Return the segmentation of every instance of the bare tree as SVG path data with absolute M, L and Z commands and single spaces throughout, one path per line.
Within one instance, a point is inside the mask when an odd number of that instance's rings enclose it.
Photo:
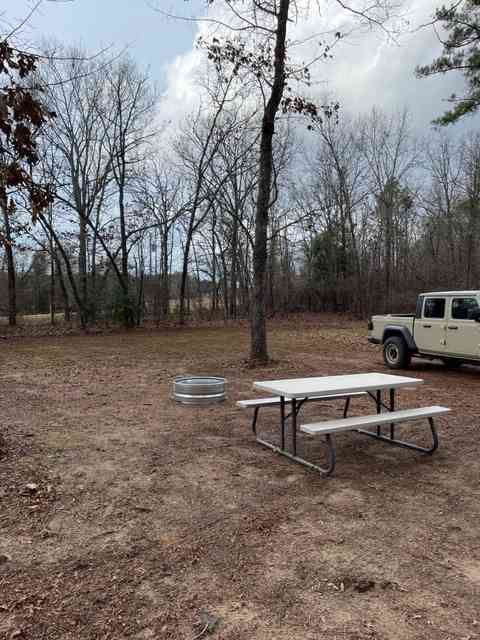
M 164 319 L 168 316 L 170 308 L 170 282 L 172 253 L 177 223 L 186 210 L 185 192 L 182 177 L 173 175 L 171 171 L 167 170 L 161 158 L 156 156 L 147 164 L 143 173 L 137 178 L 134 199 L 140 209 L 146 212 L 153 231 L 158 232 L 160 243 L 159 278 L 160 282 L 160 314 Z M 149 249 L 151 253 L 153 240 L 152 235 L 148 236 Z
M 209 57 L 219 70 L 230 67 L 234 74 L 249 74 L 257 80 L 263 106 L 259 149 L 255 228 L 255 240 L 253 256 L 253 281 L 251 315 L 251 360 L 256 361 L 268 361 L 265 300 L 268 256 L 268 229 L 270 212 L 276 198 L 272 191 L 274 173 L 273 156 L 273 141 L 278 111 L 300 113 L 318 121 L 322 110 L 328 118 L 335 109 L 330 106 L 319 108 L 312 102 L 292 92 L 289 83 L 310 79 L 309 65 L 292 63 L 288 58 L 287 27 L 301 15 L 301 10 L 295 0 L 254 0 L 248 3 L 232 0 L 209 4 L 222 4 L 230 14 L 231 22 L 209 20 L 214 23 L 217 30 L 211 38 L 202 39 L 201 44 L 206 48 Z M 388 5 L 375 3 L 364 10 L 350 10 L 360 19 L 381 24 Z M 330 45 L 323 43 L 316 59 L 329 58 Z M 218 36 L 219 27 L 222 33 L 229 30 L 233 37 Z M 342 2 L 338 2 L 344 9 L 350 8 Z M 333 38 L 338 39 L 341 33 L 336 32 Z
M 204 109 L 200 108 L 196 116 L 186 123 L 180 136 L 175 145 L 175 152 L 191 187 L 191 195 L 187 209 L 188 219 L 185 230 L 179 302 L 180 322 L 184 321 L 186 312 L 185 307 L 186 291 L 190 253 L 194 234 L 211 211 L 217 195 L 221 188 L 223 181 L 216 185 L 214 194 L 209 188 L 208 183 L 209 170 L 218 154 L 224 140 L 241 130 L 244 123 L 250 119 L 250 113 L 239 114 L 238 109 L 227 113 L 228 104 L 235 104 L 235 98 L 239 96 L 239 89 L 235 85 L 236 75 L 232 72 L 227 76 L 217 75 L 218 81 L 208 93 L 209 107 L 211 111 L 207 116 L 201 115 Z
M 76 214 L 79 241 L 78 258 L 79 287 L 73 286 L 80 314 L 80 320 L 83 327 L 89 322 L 94 302 L 91 298 L 88 283 L 87 256 L 90 227 L 93 223 L 95 212 L 104 200 L 107 186 L 112 181 L 112 162 L 106 147 L 106 134 L 102 124 L 101 114 L 105 79 L 96 74 L 96 66 L 86 60 L 82 53 L 71 50 L 66 63 L 52 60 L 49 64 L 44 80 L 48 87 L 46 93 L 50 108 L 58 114 L 56 127 L 48 132 L 46 137 L 51 148 L 51 176 L 55 181 L 57 199 L 70 211 Z M 73 278 L 73 270 L 68 269 L 69 279 Z
M 52 109 L 59 113 L 57 126 L 47 137 L 50 176 L 55 181 L 57 202 L 56 218 L 69 226 L 76 224 L 78 229 L 78 270 L 73 264 L 66 269 L 80 313 L 80 321 L 83 326 L 95 321 L 97 305 L 97 259 L 103 255 L 110 265 L 107 273 L 114 273 L 120 292 L 115 303 L 115 312 L 127 327 L 134 324 L 135 296 L 130 297 L 128 254 L 141 239 L 145 224 L 128 200 L 137 172 L 143 161 L 152 132 L 150 126 L 156 101 L 146 78 L 129 59 L 119 59 L 113 67 L 106 61 L 102 67 L 98 59 L 93 63 L 79 52 L 70 51 L 65 62 L 51 61 L 43 82 L 47 85 L 47 96 Z M 54 227 L 56 242 L 61 242 L 61 233 Z M 68 255 L 62 252 L 66 267 Z M 116 213 L 113 204 L 116 199 L 118 208 Z M 73 212 L 75 220 L 70 219 Z
M 470 139 L 465 145 L 463 166 L 463 180 L 464 186 L 465 202 L 460 205 L 460 212 L 464 211 L 465 221 L 465 234 L 463 243 L 466 247 L 465 286 L 467 289 L 472 287 L 478 280 L 479 273 L 478 266 L 478 236 L 480 224 L 480 138 L 477 134 Z
M 421 200 L 422 206 L 428 217 L 436 222 L 438 231 L 442 228 L 441 241 L 446 244 L 448 259 L 448 269 L 455 273 L 457 264 L 456 245 L 456 204 L 461 196 L 462 170 L 462 155 L 458 146 L 447 135 L 437 136 L 425 146 L 425 168 L 430 180 L 427 181 L 427 188 L 422 189 Z
M 365 121 L 362 133 L 362 149 L 369 168 L 372 190 L 378 203 L 377 210 L 380 222 L 383 230 L 384 248 L 385 300 L 386 308 L 391 308 L 392 302 L 393 281 L 394 235 L 394 214 L 400 191 L 400 186 L 405 183 L 409 173 L 417 163 L 419 158 L 419 152 L 412 140 L 409 124 L 409 117 L 406 111 L 398 115 L 387 117 L 377 110 L 373 110 L 370 117 Z
M 132 186 L 138 170 L 143 166 L 148 145 L 154 134 L 150 124 L 154 118 L 156 100 L 150 86 L 148 76 L 140 72 L 134 63 L 129 58 L 123 58 L 105 71 L 106 95 L 98 105 L 98 110 L 104 131 L 106 150 L 115 186 L 119 220 L 121 269 L 118 277 L 123 297 L 124 319 L 126 326 L 134 326 L 135 302 L 130 291 L 129 280 L 129 255 L 128 189 Z

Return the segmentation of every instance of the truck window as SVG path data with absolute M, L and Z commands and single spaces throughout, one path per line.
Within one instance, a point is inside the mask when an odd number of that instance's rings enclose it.
M 423 305 L 424 298 L 423 296 L 419 296 L 417 300 L 415 317 L 417 318 L 421 318 Z
M 424 308 L 424 318 L 432 318 L 443 319 L 445 316 L 445 298 L 426 298 Z
M 477 301 L 475 298 L 453 298 L 452 301 L 451 311 L 451 315 L 453 319 L 461 319 L 463 320 L 472 319 L 472 313 L 480 308 Z

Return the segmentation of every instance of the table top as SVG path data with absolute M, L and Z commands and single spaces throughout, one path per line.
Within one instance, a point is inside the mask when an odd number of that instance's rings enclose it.
M 312 396 L 330 395 L 338 393 L 351 393 L 363 391 L 372 391 L 419 385 L 423 383 L 423 379 L 380 373 L 363 373 L 356 374 L 289 379 L 254 382 L 254 387 L 259 390 L 266 391 L 288 398 L 298 398 Z

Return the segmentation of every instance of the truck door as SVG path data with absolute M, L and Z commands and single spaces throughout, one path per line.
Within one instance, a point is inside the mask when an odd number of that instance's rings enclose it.
M 423 311 L 421 317 L 415 321 L 414 336 L 417 347 L 419 352 L 430 353 L 444 353 L 446 349 L 446 337 L 447 333 L 446 324 L 446 298 L 442 297 L 425 297 L 423 307 Z
M 447 351 L 449 355 L 456 356 L 474 358 L 480 358 L 480 323 L 472 320 L 472 314 L 480 308 L 476 297 L 454 297 L 451 300 L 447 325 Z

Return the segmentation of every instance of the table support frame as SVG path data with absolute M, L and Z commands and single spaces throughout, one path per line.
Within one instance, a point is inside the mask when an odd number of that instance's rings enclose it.
M 317 465 L 306 460 L 297 454 L 297 420 L 299 412 L 304 403 L 308 402 L 310 398 L 306 397 L 299 400 L 295 398 L 291 398 L 291 412 L 285 416 L 285 397 L 280 395 L 280 427 L 281 447 L 261 438 L 257 436 L 257 425 L 258 413 L 261 407 L 256 407 L 254 411 L 254 416 L 252 426 L 253 433 L 255 434 L 257 443 L 310 469 L 318 472 L 325 477 L 331 474 L 334 470 L 336 462 L 336 453 L 334 439 L 329 433 L 325 437 L 325 443 L 327 447 L 327 462 L 326 466 Z M 292 428 L 292 454 L 285 448 L 286 435 L 286 421 L 291 418 Z M 345 401 L 343 412 L 343 417 L 347 418 L 351 398 L 347 397 Z M 330 398 L 325 397 L 325 402 Z M 319 401 L 318 397 L 314 401 Z
M 428 420 L 433 444 L 429 447 L 424 447 L 408 442 L 396 439 L 395 436 L 395 424 L 390 424 L 390 431 L 388 436 L 383 434 L 380 426 L 377 425 L 376 432 L 360 429 L 356 429 L 357 433 L 371 437 L 393 445 L 409 449 L 427 454 L 431 454 L 437 450 L 439 444 L 438 435 L 435 426 L 434 419 L 430 417 Z M 375 396 L 370 392 L 367 394 L 376 402 L 377 414 L 381 413 L 383 408 L 387 411 L 395 411 L 395 388 L 390 388 L 389 391 L 390 400 L 389 405 L 384 404 L 382 400 L 382 392 L 378 390 Z
M 258 413 L 261 407 L 255 407 L 252 429 L 256 437 L 257 443 L 304 466 L 309 469 L 319 472 L 324 477 L 331 475 L 335 468 L 336 460 L 335 440 L 330 434 L 325 434 L 325 443 L 327 447 L 327 465 L 323 466 L 309 462 L 297 454 L 297 420 L 299 412 L 304 403 L 309 401 L 308 396 L 299 400 L 291 398 L 291 411 L 287 416 L 285 410 L 286 404 L 284 396 L 280 396 L 280 409 L 281 447 L 261 438 L 257 434 L 257 425 Z M 376 427 L 376 431 L 371 431 L 359 429 L 353 431 L 374 438 L 392 445 L 428 454 L 432 454 L 438 447 L 438 437 L 433 418 L 429 417 L 428 421 L 432 437 L 432 446 L 424 447 L 395 438 L 395 424 L 389 424 L 389 435 L 383 435 L 380 424 Z M 389 388 L 389 405 L 384 403 L 382 397 L 382 390 L 378 390 L 374 393 L 367 392 L 376 405 L 377 414 L 381 414 L 382 410 L 395 411 L 395 388 Z M 291 418 L 292 428 L 292 454 L 285 447 L 286 437 L 286 421 Z M 346 398 L 343 414 L 343 418 L 347 417 L 350 404 L 350 398 Z

